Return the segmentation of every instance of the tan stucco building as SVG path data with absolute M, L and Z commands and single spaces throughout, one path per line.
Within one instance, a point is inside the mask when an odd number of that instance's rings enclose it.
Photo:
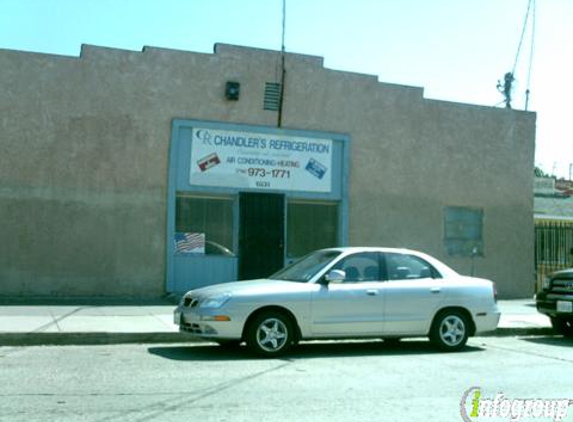
M 39 296 L 155 296 L 256 273 L 264 263 L 280 266 L 313 248 L 346 244 L 391 246 L 424 250 L 461 272 L 495 280 L 501 297 L 528 297 L 534 292 L 533 185 L 535 113 L 425 99 L 423 89 L 378 82 L 377 77 L 325 69 L 322 58 L 286 53 L 283 70 L 280 52 L 217 44 L 213 55 L 145 47 L 141 53 L 83 45 L 80 57 L 66 57 L 0 49 L 0 295 Z M 248 242 L 258 229 L 259 242 Z

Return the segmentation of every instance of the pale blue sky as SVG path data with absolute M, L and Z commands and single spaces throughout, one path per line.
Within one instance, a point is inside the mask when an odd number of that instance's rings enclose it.
M 494 106 L 503 100 L 495 86 L 504 73 L 512 70 L 529 0 L 286 0 L 286 51 L 325 57 L 325 66 L 335 69 L 377 75 L 380 81 L 424 87 L 427 98 Z M 281 44 L 282 0 L 0 0 L 0 48 L 78 56 L 82 43 L 140 51 L 144 45 L 211 53 L 216 42 L 279 50 Z M 536 0 L 536 35 L 529 109 L 538 113 L 536 163 L 546 171 L 567 177 L 573 160 L 573 130 L 570 123 L 573 113 L 570 103 L 573 96 L 573 0 Z M 529 32 L 525 38 L 516 72 L 513 108 L 524 109 L 530 39 Z

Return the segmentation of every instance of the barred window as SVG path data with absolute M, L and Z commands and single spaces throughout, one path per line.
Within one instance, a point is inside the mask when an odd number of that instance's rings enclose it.
M 289 258 L 296 258 L 301 257 L 314 250 L 330 247 L 334 247 L 338 245 L 338 203 L 334 202 L 304 201 L 302 200 L 290 200 L 288 204 L 287 244 L 287 254 Z
M 447 255 L 468 257 L 475 256 L 483 256 L 484 252 L 483 237 L 483 218 L 484 214 L 483 209 L 479 208 L 459 207 L 446 207 L 445 211 L 444 234 L 444 242 Z
M 220 255 L 233 256 L 233 202 L 231 197 L 207 197 L 178 194 L 176 201 L 176 232 L 189 233 L 197 233 L 204 234 L 205 240 L 205 254 L 210 255 Z

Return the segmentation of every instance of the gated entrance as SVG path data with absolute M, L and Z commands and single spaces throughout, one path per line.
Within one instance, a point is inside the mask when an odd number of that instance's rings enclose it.
M 535 257 L 536 279 L 536 291 L 540 290 L 545 277 L 555 271 L 566 268 L 573 267 L 573 221 L 547 220 L 541 220 L 535 222 Z

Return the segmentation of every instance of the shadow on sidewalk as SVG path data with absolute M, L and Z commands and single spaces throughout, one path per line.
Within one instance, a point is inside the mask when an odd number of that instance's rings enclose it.
M 566 347 L 570 348 L 573 347 L 573 338 L 569 338 L 558 335 L 552 336 L 546 336 L 527 338 L 523 338 L 520 340 L 538 344 L 548 345 L 551 346 Z

